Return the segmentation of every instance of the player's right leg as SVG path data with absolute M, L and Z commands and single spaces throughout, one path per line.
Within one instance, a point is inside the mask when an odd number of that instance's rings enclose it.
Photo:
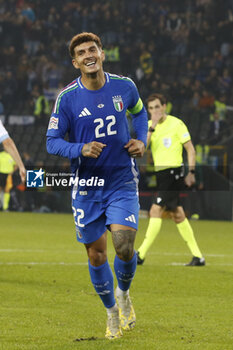
M 121 337 L 122 333 L 120 325 L 119 312 L 114 296 L 114 292 L 113 275 L 107 259 L 107 231 L 96 241 L 85 245 L 89 260 L 89 271 L 92 283 L 97 293 L 100 297 L 107 311 L 108 320 L 107 323 L 107 327 L 105 336 L 109 339 L 115 339 Z
M 104 210 L 101 203 L 84 201 L 79 201 L 73 200 L 72 207 L 74 214 L 77 238 L 78 241 L 85 244 L 89 261 L 89 270 L 91 281 L 97 293 L 101 299 L 106 309 L 108 318 L 106 334 L 106 338 L 111 339 L 119 338 L 122 334 L 120 325 L 119 312 L 115 299 L 114 294 L 113 275 L 107 259 L 107 235 L 105 221 Z
M 143 243 L 141 245 L 138 250 L 137 255 L 137 263 L 138 265 L 142 265 L 145 259 L 147 253 L 153 243 L 159 232 L 161 227 L 162 221 L 162 216 L 164 209 L 160 206 L 156 204 L 151 205 L 150 214 L 150 218 L 149 223 Z

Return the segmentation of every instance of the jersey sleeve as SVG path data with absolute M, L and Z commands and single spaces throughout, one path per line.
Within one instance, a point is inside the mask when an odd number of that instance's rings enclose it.
M 182 144 L 183 144 L 188 141 L 191 140 L 191 137 L 189 132 L 186 126 L 183 122 L 184 121 L 179 120 L 178 126 L 177 129 L 177 133 L 180 140 Z
M 137 135 L 137 139 L 140 140 L 146 145 L 148 126 L 148 119 L 146 110 L 140 97 L 136 86 L 132 80 L 128 80 L 130 81 L 130 95 L 129 104 L 127 108 L 127 109 L 133 117 L 132 122 L 135 131 Z
M 64 138 L 69 129 L 70 122 L 69 121 L 69 117 L 67 113 L 66 102 L 65 96 L 61 97 L 58 96 L 54 106 L 50 119 L 48 127 L 46 136 L 59 137 Z
M 143 103 L 139 95 L 138 90 L 135 84 L 132 80 L 128 78 L 128 83 L 130 88 L 130 92 L 129 103 L 127 107 L 127 108 L 130 113 L 130 114 L 134 115 L 138 113 L 142 110 L 143 106 Z
M 69 131 L 70 127 L 70 121 L 68 113 L 69 113 L 69 106 L 67 105 L 65 96 L 58 95 L 58 97 L 54 106 L 50 119 L 46 136 L 47 136 L 47 149 L 48 153 L 62 156 L 67 158 L 72 159 L 79 157 L 81 153 L 84 143 L 71 143 L 64 140 L 65 134 Z
M 9 135 L 7 131 L 3 125 L 0 119 L 0 143 L 2 143 L 5 139 L 9 138 Z

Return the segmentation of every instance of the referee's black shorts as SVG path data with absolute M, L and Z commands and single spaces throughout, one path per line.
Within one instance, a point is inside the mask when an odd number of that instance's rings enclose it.
M 6 185 L 8 174 L 0 173 L 0 187 L 4 189 Z
M 163 170 L 156 172 L 156 176 L 158 192 L 156 194 L 153 203 L 165 208 L 165 210 L 174 210 L 176 207 L 181 205 L 179 195 L 180 191 L 185 190 L 184 175 L 184 171 L 183 167 L 178 167 L 176 168 L 171 168 Z

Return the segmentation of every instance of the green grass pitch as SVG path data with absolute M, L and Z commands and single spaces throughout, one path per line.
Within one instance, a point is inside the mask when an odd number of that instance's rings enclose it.
M 125 334 L 121 339 L 111 341 L 104 339 L 106 319 L 106 313 L 99 298 L 95 293 L 89 278 L 86 254 L 83 246 L 76 241 L 72 215 L 54 214 L 0 213 L 0 350 L 66 350 L 81 349 L 96 350 L 100 349 L 149 350 L 233 350 L 233 223 L 227 222 L 193 221 L 192 223 L 198 243 L 206 258 L 207 267 L 186 267 L 182 265 L 192 260 L 188 249 L 178 233 L 174 224 L 169 220 L 164 220 L 161 232 L 148 254 L 144 266 L 139 266 L 131 290 L 131 296 L 137 316 L 137 323 L 134 330 Z M 148 219 L 141 219 L 135 247 L 140 246 L 148 223 Z M 112 267 L 114 257 L 114 252 L 109 234 L 108 244 L 109 260 Z

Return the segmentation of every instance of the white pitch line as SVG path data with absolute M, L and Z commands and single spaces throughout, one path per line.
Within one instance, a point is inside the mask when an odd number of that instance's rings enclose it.
M 69 253 L 84 253 L 86 254 L 85 250 L 66 250 L 68 251 L 60 250 L 52 250 L 32 249 L 0 249 L 0 252 L 5 253 L 51 253 L 56 252 Z
M 0 265 L 48 265 L 57 266 L 57 265 L 64 266 L 85 266 L 89 264 L 87 263 L 83 263 L 79 262 L 75 263 L 55 262 L 0 262 Z
M 23 265 L 29 266 L 27 265 L 33 266 L 37 265 L 48 266 L 86 266 L 89 264 L 85 262 L 76 262 L 72 263 L 60 262 L 0 262 L 0 267 L 2 264 L 2 266 L 6 265 L 7 266 L 13 266 L 18 265 L 25 266 Z M 160 265 L 153 264 L 153 266 L 177 266 L 185 266 L 185 264 L 183 263 L 179 263 L 173 262 L 175 263 L 165 264 L 158 264 Z M 233 266 L 233 264 L 226 264 L 228 263 L 220 264 L 222 263 L 218 264 L 207 263 L 208 266 Z M 149 265 L 152 266 L 152 264 Z
M 0 252 L 5 253 L 51 253 L 49 254 L 60 252 L 70 254 L 72 253 L 75 254 L 77 253 L 86 254 L 85 250 L 65 250 L 56 249 L 58 250 L 53 250 L 31 249 L 0 249 Z M 149 252 L 148 255 L 167 256 L 190 256 L 190 254 L 188 253 L 177 253 L 165 252 L 161 253 L 157 252 Z M 223 257 L 233 257 L 233 255 L 231 254 L 204 254 L 205 257 L 215 257 L 219 258 Z
M 29 249 L 0 249 L 0 252 L 23 252 L 27 253 L 25 252 L 36 253 L 43 253 L 46 251 L 44 250 L 38 250 L 40 249 L 36 250 L 38 249 L 33 250 Z
M 155 255 L 162 256 L 160 255 L 169 256 L 190 256 L 190 254 L 188 253 L 175 253 L 165 252 L 161 253 L 157 252 L 149 252 L 148 255 Z M 232 257 L 233 255 L 231 254 L 204 254 L 205 258 L 206 256 L 211 257 Z
M 207 263 L 208 266 L 233 266 L 233 264 L 229 263 L 230 264 L 225 263 L 221 264 L 222 263 L 217 264 Z M 166 264 L 166 266 L 186 266 L 186 265 L 182 263 L 178 263 L 174 262 L 175 263 Z

